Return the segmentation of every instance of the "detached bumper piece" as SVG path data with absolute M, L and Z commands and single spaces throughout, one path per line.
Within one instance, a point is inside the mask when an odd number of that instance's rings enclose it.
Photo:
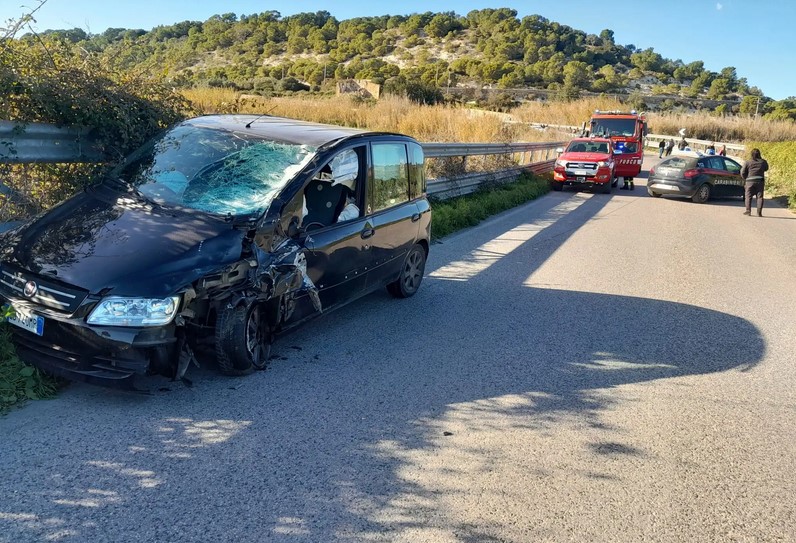
M 41 369 L 64 378 L 112 388 L 137 391 L 135 384 L 136 374 L 145 374 L 150 362 L 142 357 L 136 357 L 137 352 L 130 348 L 130 357 L 112 356 L 87 356 L 65 350 L 59 346 L 51 344 L 36 335 L 21 332 L 14 332 L 14 342 L 19 357 Z

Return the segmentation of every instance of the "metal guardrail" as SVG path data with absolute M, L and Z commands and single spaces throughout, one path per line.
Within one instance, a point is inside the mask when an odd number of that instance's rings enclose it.
M 9 121 L 0 121 L 0 163 L 57 163 L 80 162 L 102 162 L 104 157 L 91 136 L 91 129 L 71 127 L 60 127 L 47 123 L 36 123 L 20 124 Z
M 427 180 L 427 195 L 439 199 L 447 199 L 476 192 L 485 184 L 498 184 L 511 182 L 524 173 L 542 174 L 552 170 L 555 160 L 555 149 L 562 146 L 564 142 L 530 142 L 526 143 L 421 143 L 426 159 L 440 158 L 497 155 L 520 155 L 517 159 L 519 166 L 495 171 L 481 172 L 459 175 L 451 178 L 431 179 Z
M 524 173 L 542 174 L 551 171 L 556 159 L 552 159 L 523 166 L 492 172 L 467 174 L 448 179 L 432 179 L 427 181 L 427 193 L 430 197 L 442 200 L 470 194 L 481 189 L 484 184 L 498 183 L 496 184 L 507 183 L 515 180 Z
M 715 146 L 717 153 L 720 147 L 725 146 L 728 153 L 737 156 L 743 155 L 746 149 L 745 145 L 715 141 L 693 139 L 686 137 L 686 140 L 692 150 L 703 151 L 711 144 Z M 660 140 L 668 141 L 673 138 L 676 146 L 683 136 L 675 135 L 647 134 L 646 139 L 646 146 L 657 150 Z

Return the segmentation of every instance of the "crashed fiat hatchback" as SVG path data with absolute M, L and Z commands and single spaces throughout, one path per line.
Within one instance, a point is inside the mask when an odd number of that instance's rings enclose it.
M 411 297 L 420 285 L 429 248 L 431 214 L 425 191 L 422 146 L 403 135 L 370 132 L 266 116 L 205 116 L 182 122 L 161 134 L 135 153 L 103 180 L 0 238 L 0 295 L 14 310 L 9 320 L 20 359 L 70 379 L 132 389 L 137 374 L 161 374 L 182 379 L 200 344 L 211 343 L 221 372 L 237 375 L 266 367 L 274 337 L 317 315 L 384 286 L 396 297 Z

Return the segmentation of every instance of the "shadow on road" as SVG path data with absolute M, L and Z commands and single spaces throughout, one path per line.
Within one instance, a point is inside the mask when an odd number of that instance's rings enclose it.
M 548 433 L 573 416 L 601 434 L 600 440 L 585 446 L 584 455 L 640 455 L 644 452 L 623 442 L 622 431 L 601 420 L 601 413 L 613 406 L 612 387 L 669 378 L 748 369 L 761 359 L 766 345 L 757 328 L 742 318 L 686 304 L 651 299 L 525 286 L 528 278 L 581 226 L 593 219 L 611 197 L 596 195 L 573 209 L 559 214 L 550 202 L 541 203 L 542 219 L 530 221 L 520 212 L 498 219 L 504 237 L 515 241 L 512 250 L 483 257 L 483 246 L 496 236 L 484 227 L 445 241 L 430 262 L 426 281 L 416 297 L 398 302 L 379 292 L 312 323 L 275 345 L 277 357 L 268 371 L 241 379 L 221 378 L 208 371 L 194 372 L 195 388 L 177 387 L 151 397 L 129 396 L 83 386 L 75 387 L 47 412 L 48 420 L 12 443 L 0 490 L 15 499 L 0 508 L 0 530 L 13 540 L 49 537 L 58 541 L 129 540 L 138 535 L 143 540 L 362 541 L 424 528 L 422 520 L 436 514 L 446 526 L 445 511 L 437 511 L 438 491 L 405 474 L 434 469 L 453 477 L 491 468 L 487 465 L 426 466 L 448 437 L 488 430 L 488 425 Z M 461 541 L 498 541 L 488 526 L 448 525 Z M 69 441 L 52 443 L 46 425 L 70 424 Z M 471 260 L 465 279 L 445 274 L 455 263 Z M 485 444 L 458 453 L 472 460 L 491 454 Z

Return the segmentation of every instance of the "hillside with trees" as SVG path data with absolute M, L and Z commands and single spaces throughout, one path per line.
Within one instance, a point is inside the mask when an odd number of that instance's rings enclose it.
M 778 118 L 795 118 L 794 103 L 778 104 L 767 98 L 729 65 L 718 72 L 707 71 L 702 61 L 669 60 L 653 50 L 617 44 L 611 29 L 592 35 L 534 14 L 518 19 L 516 9 L 477 9 L 463 16 L 450 12 L 356 18 L 340 21 L 325 11 L 285 16 L 275 11 L 240 16 L 230 13 L 216 15 L 203 22 L 185 21 L 149 30 L 114 28 L 92 35 L 80 29 L 46 31 L 40 36 L 24 35 L 21 41 L 43 38 L 69 43 L 87 55 L 97 56 L 114 71 L 149 74 L 178 87 L 206 86 L 223 87 L 261 94 L 329 90 L 336 79 L 368 79 L 383 85 L 385 93 L 404 94 L 428 103 L 441 100 L 446 90 L 488 86 L 501 89 L 534 88 L 560 99 L 574 99 L 587 92 L 660 97 L 653 107 L 660 110 L 675 109 L 694 99 L 727 100 L 727 104 L 719 105 L 720 113 L 763 113 Z

